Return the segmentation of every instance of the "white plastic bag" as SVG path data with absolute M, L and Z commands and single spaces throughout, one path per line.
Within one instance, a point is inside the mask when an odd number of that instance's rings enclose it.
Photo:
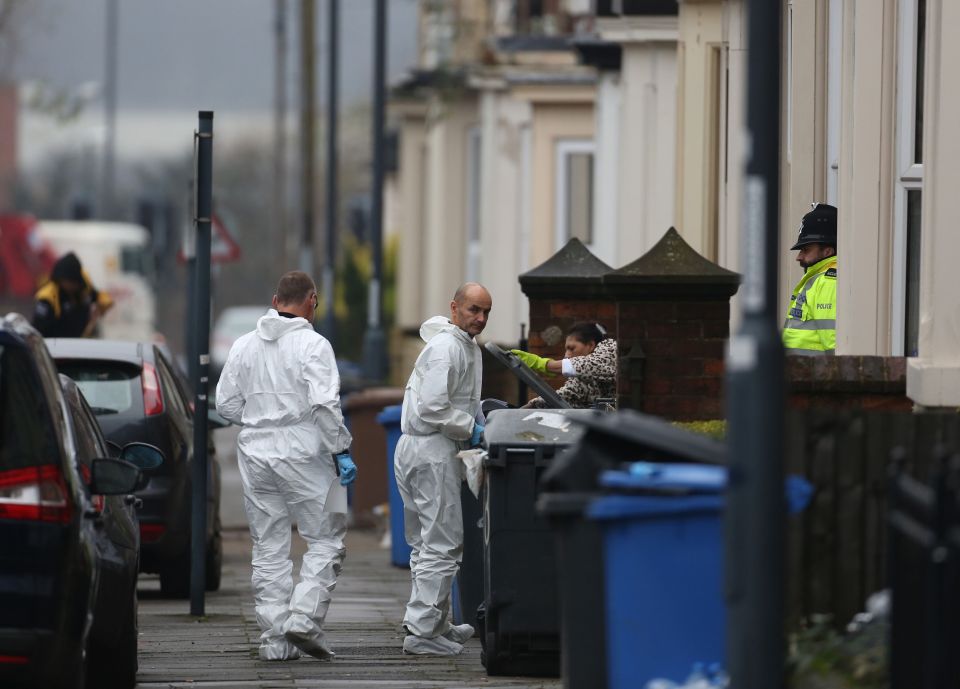
M 479 499 L 480 490 L 483 484 L 484 476 L 483 461 L 487 456 L 487 451 L 481 448 L 475 448 L 459 452 L 457 456 L 464 462 L 465 468 L 465 476 L 469 488 L 474 495 Z

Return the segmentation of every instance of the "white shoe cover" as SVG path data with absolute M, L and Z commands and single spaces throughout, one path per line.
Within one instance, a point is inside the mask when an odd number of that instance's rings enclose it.
M 451 641 L 441 636 L 430 638 L 419 637 L 413 634 L 405 636 L 403 644 L 403 652 L 407 654 L 435 656 L 447 656 L 458 655 L 462 652 L 463 648 L 461 644 Z
M 475 630 L 470 624 L 462 624 L 460 625 L 452 625 L 450 629 L 444 634 L 442 636 L 448 640 L 457 643 L 462 644 L 474 636 Z
M 286 640 L 304 653 L 320 660 L 332 660 L 336 655 L 332 649 L 327 644 L 322 632 L 310 635 L 295 631 L 286 631 L 284 635 Z
M 259 659 L 263 661 L 275 661 L 296 660 L 301 657 L 301 653 L 299 649 L 283 638 L 279 638 L 266 642 L 262 642 L 259 648 L 258 653 Z

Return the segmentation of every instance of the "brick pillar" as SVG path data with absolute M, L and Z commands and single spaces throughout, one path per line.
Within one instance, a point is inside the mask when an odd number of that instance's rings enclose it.
M 618 379 L 618 395 L 621 408 L 631 408 L 675 420 L 698 420 L 722 418 L 722 388 L 725 343 L 729 335 L 729 300 L 739 287 L 739 275 L 714 264 L 694 251 L 672 227 L 661 240 L 639 259 L 602 277 L 607 298 L 615 301 L 616 321 L 621 367 Z
M 539 355 L 554 358 L 563 358 L 566 331 L 575 323 L 581 321 L 595 321 L 607 328 L 609 335 L 616 337 L 616 306 L 605 294 L 602 277 L 613 269 L 593 254 L 575 237 L 544 263 L 519 276 L 520 288 L 530 301 L 529 332 L 529 349 Z M 563 382 L 562 378 L 546 379 L 557 387 Z

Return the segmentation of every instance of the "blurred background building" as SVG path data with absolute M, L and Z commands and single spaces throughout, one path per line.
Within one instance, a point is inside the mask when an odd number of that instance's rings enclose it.
M 444 312 L 455 287 L 466 279 L 488 284 L 496 302 L 486 337 L 512 345 L 531 318 L 516 277 L 544 262 L 574 237 L 616 270 L 654 247 L 671 225 L 701 255 L 734 272 L 742 267 L 743 161 L 750 144 L 743 135 L 747 18 L 742 0 L 392 0 L 389 4 L 390 88 L 385 214 L 385 320 L 393 328 L 391 380 L 403 381 L 420 344 L 415 330 L 426 317 Z M 116 123 L 110 134 L 107 56 L 110 0 L 75 6 L 55 0 L 3 0 L 0 4 L 0 208 L 45 219 L 106 214 L 99 180 L 111 135 L 116 146 L 112 219 L 138 221 L 154 233 L 159 328 L 175 343 L 182 312 L 178 300 L 165 298 L 183 288 L 175 257 L 186 214 L 194 112 L 211 107 L 217 111 L 215 193 L 218 212 L 243 249 L 243 259 L 216 269 L 214 308 L 265 302 L 274 276 L 290 263 L 288 245 L 297 211 L 297 2 L 122 2 L 116 25 Z M 960 253 L 957 232 L 960 134 L 949 123 L 959 121 L 960 93 L 948 84 L 957 49 L 946 37 L 960 25 L 960 7 L 950 0 L 783 0 L 782 31 L 780 281 L 781 310 L 799 273 L 788 247 L 810 202 L 825 201 L 840 207 L 838 353 L 909 356 L 909 388 L 917 403 L 934 406 L 960 403 L 959 318 L 947 281 Z M 344 99 L 340 146 L 340 241 L 336 309 L 345 348 L 358 350 L 365 323 L 370 250 L 366 224 L 370 180 L 369 120 L 372 2 L 360 0 L 344 4 L 341 79 Z M 276 213 L 270 201 L 275 175 L 274 69 L 282 53 L 288 105 L 283 139 L 286 214 Z M 322 200 L 323 164 L 316 194 Z

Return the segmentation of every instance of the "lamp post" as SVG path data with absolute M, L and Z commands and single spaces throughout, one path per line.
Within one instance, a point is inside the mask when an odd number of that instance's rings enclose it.
M 315 24 L 315 0 L 301 0 L 301 121 L 300 125 L 301 141 L 301 166 L 302 230 L 299 261 L 299 269 L 313 277 L 314 250 L 313 245 L 314 231 L 315 161 L 315 48 L 314 44 Z
M 386 377 L 386 340 L 382 325 L 383 230 L 382 232 L 384 166 L 384 120 L 385 98 L 386 42 L 386 0 L 376 0 L 374 23 L 374 83 L 372 129 L 373 164 L 370 230 L 373 257 L 372 274 L 369 287 L 368 306 L 368 323 L 364 338 L 364 372 L 367 379 L 382 382 Z
M 337 242 L 338 197 L 338 161 L 337 148 L 338 126 L 338 70 L 339 0 L 329 0 L 328 33 L 328 51 L 327 138 L 326 215 L 326 257 L 322 277 L 322 290 L 324 298 L 325 310 L 323 334 L 335 347 L 335 333 L 336 323 L 334 309 L 335 301 L 334 297 Z
M 191 481 L 192 488 L 190 615 L 204 616 L 204 596 L 206 576 L 206 523 L 208 459 L 207 454 L 209 345 L 211 245 L 212 213 L 212 175 L 213 111 L 200 111 L 197 138 L 196 215 L 195 301 L 194 312 L 196 317 L 195 328 L 196 377 L 194 381 L 193 454 Z
M 744 279 L 741 300 L 743 316 L 739 330 L 730 341 L 727 357 L 726 395 L 729 430 L 729 487 L 725 521 L 726 543 L 726 594 L 728 606 L 728 659 L 732 684 L 739 689 L 778 689 L 784 685 L 784 566 L 785 504 L 782 461 L 784 417 L 784 353 L 777 326 L 776 305 L 779 199 L 781 2 L 766 0 L 748 1 L 749 28 L 747 125 L 750 148 L 744 187 L 743 212 Z

